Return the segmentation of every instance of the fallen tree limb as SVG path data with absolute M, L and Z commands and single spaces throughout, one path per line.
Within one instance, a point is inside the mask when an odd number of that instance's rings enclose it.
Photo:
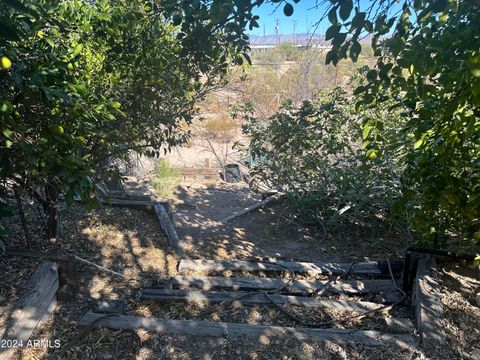
M 277 200 L 284 194 L 277 194 L 250 206 L 235 213 L 227 217 L 220 221 L 223 223 L 230 221 L 238 217 L 248 213 L 257 209 L 276 200 Z
M 129 281 L 134 281 L 134 279 L 130 279 L 122 274 L 99 265 L 94 263 L 90 261 L 79 257 L 75 255 L 52 254 L 31 250 L 25 249 L 11 248 L 7 248 L 5 254 L 5 255 L 10 256 L 16 256 L 32 258 L 48 260 L 66 263 L 77 261 L 86 264 L 99 270 L 122 278 Z M 76 279 L 69 279 L 72 281 L 76 281 Z
M 99 265 L 77 256 L 73 256 L 74 259 L 78 261 L 96 268 L 97 269 L 103 272 L 106 272 L 122 278 L 126 280 L 131 280 L 122 274 Z

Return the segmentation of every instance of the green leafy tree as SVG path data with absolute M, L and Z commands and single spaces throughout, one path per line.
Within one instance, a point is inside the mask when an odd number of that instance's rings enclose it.
M 460 243 L 476 243 L 475 233 L 480 227 L 480 164 L 478 160 L 480 153 L 480 39 L 478 35 L 480 20 L 480 4 L 476 1 L 406 1 L 397 5 L 392 1 L 382 2 L 362 11 L 358 8 L 353 8 L 352 1 L 342 1 L 331 2 L 328 17 L 332 24 L 327 31 L 327 37 L 331 39 L 334 47 L 326 60 L 335 63 L 348 56 L 355 60 L 360 52 L 359 38 L 365 33 L 372 33 L 372 45 L 378 58 L 375 67 L 366 74 L 368 83 L 356 89 L 356 94 L 363 96 L 356 107 L 374 107 L 383 102 L 393 99 L 398 105 L 407 108 L 403 115 L 407 121 L 397 136 L 414 140 L 405 159 L 406 168 L 403 174 L 403 195 L 395 208 L 408 218 L 419 235 L 419 240 L 436 242 L 437 246 L 444 245 L 453 234 Z M 372 128 L 368 140 L 368 151 L 376 151 L 387 145 L 383 138 L 381 122 Z
M 480 181 L 479 145 L 480 123 L 480 36 L 480 0 L 412 0 L 400 1 L 388 0 L 364 2 L 349 0 L 315 1 L 319 22 L 327 18 L 330 24 L 325 35 L 333 47 L 326 56 L 326 63 L 336 64 L 343 59 L 357 61 L 362 50 L 361 40 L 369 36 L 377 63 L 366 75 L 367 83 L 358 87 L 354 93 L 361 98 L 357 103 L 357 110 L 377 107 L 386 102 L 392 102 L 392 108 L 399 107 L 405 108 L 403 126 L 398 132 L 397 138 L 403 140 L 402 146 L 407 148 L 404 160 L 405 169 L 402 175 L 402 196 L 393 208 L 398 215 L 410 221 L 416 233 L 415 240 L 439 246 L 448 245 L 448 240 L 454 238 L 456 244 L 473 244 L 479 241 L 480 219 L 479 185 Z M 384 149 L 392 145 L 385 133 L 383 121 L 366 121 L 363 126 L 367 136 L 364 142 L 365 153 L 369 156 L 375 153 L 378 158 Z M 290 16 L 295 9 L 289 1 L 274 0 L 283 6 L 285 15 Z
M 77 196 L 93 206 L 96 199 L 91 197 L 100 175 L 114 171 L 115 161 L 126 157 L 131 150 L 153 156 L 186 139 L 187 134 L 178 130 L 181 122 L 190 122 L 195 112 L 194 104 L 222 79 L 228 65 L 250 60 L 245 53 L 248 43 L 242 31 L 247 25 L 258 26 L 249 6 L 233 1 L 182 1 L 142 2 L 133 0 L 65 1 L 8 0 L 0 3 L 0 131 L 0 175 L 5 186 L 19 186 L 38 199 L 44 206 L 48 220 L 48 237 L 56 236 L 58 231 L 58 198 L 62 193 L 69 204 Z

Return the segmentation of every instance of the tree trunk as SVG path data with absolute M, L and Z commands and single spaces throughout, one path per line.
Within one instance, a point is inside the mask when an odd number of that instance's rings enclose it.
M 45 208 L 47 219 L 47 234 L 48 238 L 62 238 L 63 234 L 60 217 L 59 208 L 58 198 L 59 194 L 58 188 L 54 185 L 47 185 L 45 190 L 46 196 L 46 210 Z

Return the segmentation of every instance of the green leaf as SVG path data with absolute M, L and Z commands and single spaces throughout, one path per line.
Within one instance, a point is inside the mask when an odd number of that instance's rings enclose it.
M 419 139 L 414 143 L 414 149 L 417 149 L 421 147 L 424 141 L 423 137 Z
M 352 20 L 351 24 L 352 28 L 357 29 L 355 28 L 360 28 L 364 27 L 366 14 L 363 12 L 357 12 L 353 19 Z
M 367 89 L 363 86 L 359 86 L 356 88 L 355 89 L 353 93 L 354 95 L 358 95 L 365 91 Z
M 371 143 L 371 141 L 369 140 L 367 140 L 363 142 L 360 149 L 363 150 L 365 150 Z
M 476 267 L 480 266 L 480 255 L 478 255 L 474 260 L 474 264 L 473 262 L 474 267 Z
M 368 137 L 370 133 L 373 128 L 373 126 L 371 125 L 368 125 L 364 126 L 362 133 L 363 140 L 364 140 Z
M 74 49 L 73 54 L 75 56 L 79 55 L 82 51 L 84 46 L 82 45 L 84 44 L 80 44 L 76 45 Z
M 112 101 L 111 106 L 116 109 L 120 109 L 121 105 L 121 103 L 119 102 L 113 102 Z
M 338 22 L 337 15 L 336 13 L 337 9 L 338 8 L 334 7 L 329 11 L 328 16 L 328 18 L 330 22 L 332 25 L 336 25 Z
M 325 36 L 325 40 L 329 40 L 334 38 L 339 32 L 341 28 L 341 26 L 339 25 L 331 25 L 326 31 Z
M 54 41 L 50 38 L 45 38 L 45 40 L 53 49 L 55 46 L 55 45 Z
M 292 15 L 294 11 L 294 9 L 292 5 L 288 3 L 286 3 L 283 9 L 284 14 L 288 17 Z
M 3 128 L 3 133 L 5 137 L 10 138 L 11 138 L 11 137 L 13 133 L 9 128 L 5 128 L 4 130 Z
M 243 53 L 244 58 L 246 59 L 248 64 L 251 65 L 252 65 L 252 61 L 250 57 L 247 53 Z
M 367 79 L 371 82 L 375 80 L 376 80 L 377 76 L 377 71 L 373 69 L 369 71 L 368 71 L 366 75 Z
M 336 52 L 333 49 L 329 51 L 326 56 L 325 62 L 328 66 L 329 63 L 331 63 L 334 65 L 336 65 L 338 62 L 338 56 Z
M 353 1 L 351 0 L 343 0 L 340 4 L 340 9 L 339 14 L 341 19 L 345 21 L 346 20 L 348 19 L 350 15 L 353 8 Z
M 474 77 L 480 77 L 480 68 L 475 68 L 477 69 L 472 69 L 471 72 Z
M 344 43 L 346 39 L 347 35 L 347 33 L 340 33 L 336 34 L 331 43 L 332 43 L 332 45 L 337 47 Z M 346 56 L 346 48 L 345 50 L 345 58 Z M 342 54 L 341 50 L 340 53 L 341 54 Z M 342 58 L 342 55 L 341 56 Z
M 350 52 L 350 57 L 354 63 L 355 62 L 358 60 L 359 55 L 361 52 L 361 46 L 359 42 L 357 41 L 356 41 L 351 45 Z
M 177 26 L 181 24 L 182 22 L 182 16 L 178 14 L 177 14 L 173 16 L 172 20 L 172 24 L 175 26 Z

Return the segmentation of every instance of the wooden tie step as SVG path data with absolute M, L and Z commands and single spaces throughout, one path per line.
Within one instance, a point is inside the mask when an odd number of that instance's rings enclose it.
M 300 274 L 317 275 L 339 275 L 347 273 L 359 275 L 384 276 L 390 277 L 388 270 L 383 263 L 374 261 L 368 262 L 346 263 L 315 262 L 275 261 L 268 262 L 258 261 L 228 260 L 199 260 L 183 259 L 179 261 L 178 270 L 180 272 L 188 270 L 193 271 L 221 272 L 226 270 L 233 271 L 262 272 L 287 272 L 291 270 L 296 273 Z M 402 263 L 396 262 L 392 264 L 392 270 L 398 273 L 401 269 Z
M 258 338 L 263 335 L 269 337 L 281 337 L 288 336 L 303 341 L 332 342 L 362 344 L 368 346 L 385 346 L 409 344 L 415 344 L 412 336 L 404 334 L 386 334 L 381 332 L 370 330 L 336 329 L 299 328 L 231 323 L 208 321 L 186 320 L 176 320 L 122 315 L 102 314 L 89 312 L 79 322 L 80 326 L 106 327 L 113 329 L 142 329 L 152 332 L 158 333 L 177 334 L 195 336 L 203 336 L 226 337 L 233 339 L 241 337 L 252 336 Z
M 266 295 L 262 293 L 236 292 L 189 291 L 185 290 L 155 289 L 145 289 L 142 293 L 142 300 L 164 303 L 176 301 L 190 303 L 217 303 L 232 302 L 239 305 L 246 305 L 269 304 L 273 301 L 279 305 L 284 305 L 288 304 L 306 307 L 319 308 L 327 308 L 346 311 L 362 312 L 382 309 L 383 305 L 372 302 L 360 301 L 350 301 L 331 299 L 322 299 L 311 297 L 273 294 Z
M 291 293 L 310 293 L 315 292 L 319 294 L 347 294 L 351 295 L 374 294 L 396 292 L 391 280 L 364 280 L 360 281 L 354 280 L 341 281 L 327 280 L 291 280 L 278 278 L 218 277 L 174 276 L 160 283 L 162 287 L 170 286 L 173 288 L 196 288 L 204 290 L 217 290 L 221 289 L 237 291 L 245 290 L 248 291 L 271 291 L 283 288 L 282 292 Z

